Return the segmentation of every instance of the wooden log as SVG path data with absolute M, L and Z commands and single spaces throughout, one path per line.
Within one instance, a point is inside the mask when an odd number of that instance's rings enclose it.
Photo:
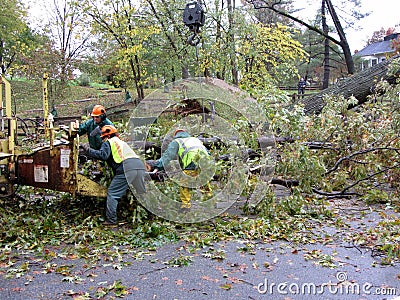
M 388 69 L 391 63 L 400 63 L 400 54 L 390 59 L 380 63 L 370 68 L 364 70 L 326 89 L 319 93 L 304 99 L 303 100 L 306 114 L 316 114 L 320 113 L 325 105 L 324 97 L 328 95 L 342 95 L 345 99 L 354 96 L 358 101 L 357 106 L 368 101 L 367 95 L 368 96 L 372 94 L 378 81 L 385 80 L 392 84 L 395 84 L 397 79 L 400 74 L 400 69 L 394 74 L 389 74 Z

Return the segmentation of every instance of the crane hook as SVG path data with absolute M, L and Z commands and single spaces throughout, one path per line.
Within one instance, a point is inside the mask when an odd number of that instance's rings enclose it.
M 183 21 L 186 26 L 188 26 L 189 30 L 193 32 L 193 34 L 188 38 L 187 42 L 189 45 L 196 46 L 200 43 L 200 38 L 198 34 L 200 31 L 200 27 L 204 25 L 205 21 L 205 16 L 203 8 L 201 4 L 197 2 L 191 2 L 186 4 L 183 15 Z
M 195 32 L 188 38 L 187 43 L 188 44 L 192 46 L 197 46 L 200 42 L 200 36 Z

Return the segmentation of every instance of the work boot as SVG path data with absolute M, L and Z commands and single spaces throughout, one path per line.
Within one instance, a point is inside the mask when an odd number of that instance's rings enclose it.
M 105 220 L 102 224 L 103 226 L 111 228 L 115 228 L 118 227 L 118 223 L 106 221 Z

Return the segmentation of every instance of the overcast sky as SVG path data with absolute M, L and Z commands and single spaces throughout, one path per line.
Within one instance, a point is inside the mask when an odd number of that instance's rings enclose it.
M 369 16 L 362 19 L 355 25 L 361 28 L 357 30 L 346 29 L 346 34 L 352 53 L 356 50 L 361 50 L 365 45 L 368 38 L 372 37 L 373 32 L 381 29 L 382 28 L 387 29 L 400 24 L 400 15 L 398 7 L 400 0 L 360 0 L 361 4 L 359 11 L 364 13 L 368 12 L 372 13 Z M 306 21 L 309 19 L 313 19 L 317 11 L 321 4 L 321 0 L 295 0 L 295 7 L 298 8 L 308 7 L 302 10 L 298 13 L 300 18 Z M 45 11 L 42 3 L 51 3 L 52 0 L 24 0 L 24 2 L 36 8 L 35 13 L 36 16 L 42 15 Z M 340 2 L 339 0 L 331 0 L 334 5 Z M 344 13 L 341 10 L 336 11 L 340 15 Z M 396 32 L 400 32 L 400 27 L 398 27 Z
M 366 45 L 366 41 L 371 38 L 374 31 L 378 31 L 383 27 L 385 30 L 400 24 L 400 15 L 398 7 L 400 0 L 361 0 L 361 5 L 358 10 L 363 13 L 370 12 L 369 16 L 362 19 L 355 24 L 357 26 L 361 28 L 357 30 L 346 29 L 346 34 L 352 53 L 356 50 L 361 50 Z M 305 3 L 307 3 L 309 9 L 298 12 L 299 16 L 305 16 L 311 18 L 313 18 L 321 4 L 321 0 L 296 0 L 296 4 L 295 7 L 300 8 L 304 7 Z M 334 5 L 340 1 L 337 0 L 331 0 Z M 337 13 L 339 16 L 344 13 L 338 10 Z M 400 28 L 397 26 L 397 32 L 399 32 Z M 341 25 L 345 27 L 345 24 Z
M 395 27 L 400 24 L 400 15 L 398 6 L 400 2 L 399 0 L 362 0 L 362 7 L 367 11 L 371 11 L 371 14 L 367 17 L 363 18 L 358 25 L 364 29 L 358 32 L 354 31 L 350 31 L 347 35 L 351 49 L 354 53 L 354 50 L 361 50 L 365 46 L 367 39 L 371 37 L 373 32 L 379 30 L 383 27 L 384 29 L 388 29 L 390 27 Z M 399 32 L 399 26 L 396 31 Z

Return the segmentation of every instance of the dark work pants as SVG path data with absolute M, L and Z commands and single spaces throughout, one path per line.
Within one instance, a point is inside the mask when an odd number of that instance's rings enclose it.
M 106 219 L 108 222 L 115 223 L 117 220 L 117 207 L 120 200 L 125 194 L 129 187 L 129 183 L 132 184 L 138 194 L 146 193 L 145 184 L 144 180 L 145 172 L 143 163 L 138 159 L 129 159 L 123 162 L 125 173 L 115 175 L 111 182 L 107 192 L 106 215 Z

